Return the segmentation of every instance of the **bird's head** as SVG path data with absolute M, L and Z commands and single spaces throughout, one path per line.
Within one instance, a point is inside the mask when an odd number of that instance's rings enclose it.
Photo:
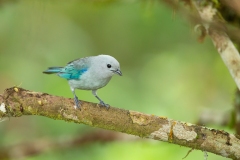
M 120 65 L 118 61 L 113 57 L 108 55 L 101 55 L 97 56 L 98 58 L 98 62 L 100 63 L 101 71 L 110 76 L 114 75 L 115 74 L 122 76 L 122 73 L 120 69 Z

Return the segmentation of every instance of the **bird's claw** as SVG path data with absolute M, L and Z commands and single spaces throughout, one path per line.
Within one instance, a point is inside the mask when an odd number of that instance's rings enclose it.
M 77 108 L 81 110 L 81 103 L 78 99 L 78 97 L 74 97 L 75 104 L 74 108 L 77 109 Z
M 100 105 L 104 106 L 108 109 L 109 109 L 109 105 L 104 103 L 103 101 L 100 101 Z

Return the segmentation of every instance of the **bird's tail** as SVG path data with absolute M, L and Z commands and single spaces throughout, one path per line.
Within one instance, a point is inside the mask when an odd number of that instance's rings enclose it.
M 49 67 L 47 70 L 43 71 L 43 73 L 48 74 L 52 74 L 60 72 L 63 68 L 64 67 Z

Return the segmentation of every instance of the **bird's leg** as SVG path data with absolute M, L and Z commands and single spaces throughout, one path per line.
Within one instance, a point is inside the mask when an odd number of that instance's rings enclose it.
M 109 107 L 109 105 L 105 103 L 98 97 L 96 91 L 98 90 L 92 90 L 92 94 L 100 101 L 100 104 L 104 106 L 108 109 Z
M 71 90 L 74 96 L 75 106 L 74 105 L 75 110 L 77 108 L 81 109 L 80 108 L 81 103 L 78 99 L 78 98 L 75 93 L 75 89 L 71 87 Z

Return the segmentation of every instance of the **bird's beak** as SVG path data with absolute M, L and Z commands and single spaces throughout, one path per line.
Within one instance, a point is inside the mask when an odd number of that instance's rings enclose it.
M 117 70 L 113 70 L 114 73 L 119 75 L 122 76 L 122 72 L 118 69 Z

